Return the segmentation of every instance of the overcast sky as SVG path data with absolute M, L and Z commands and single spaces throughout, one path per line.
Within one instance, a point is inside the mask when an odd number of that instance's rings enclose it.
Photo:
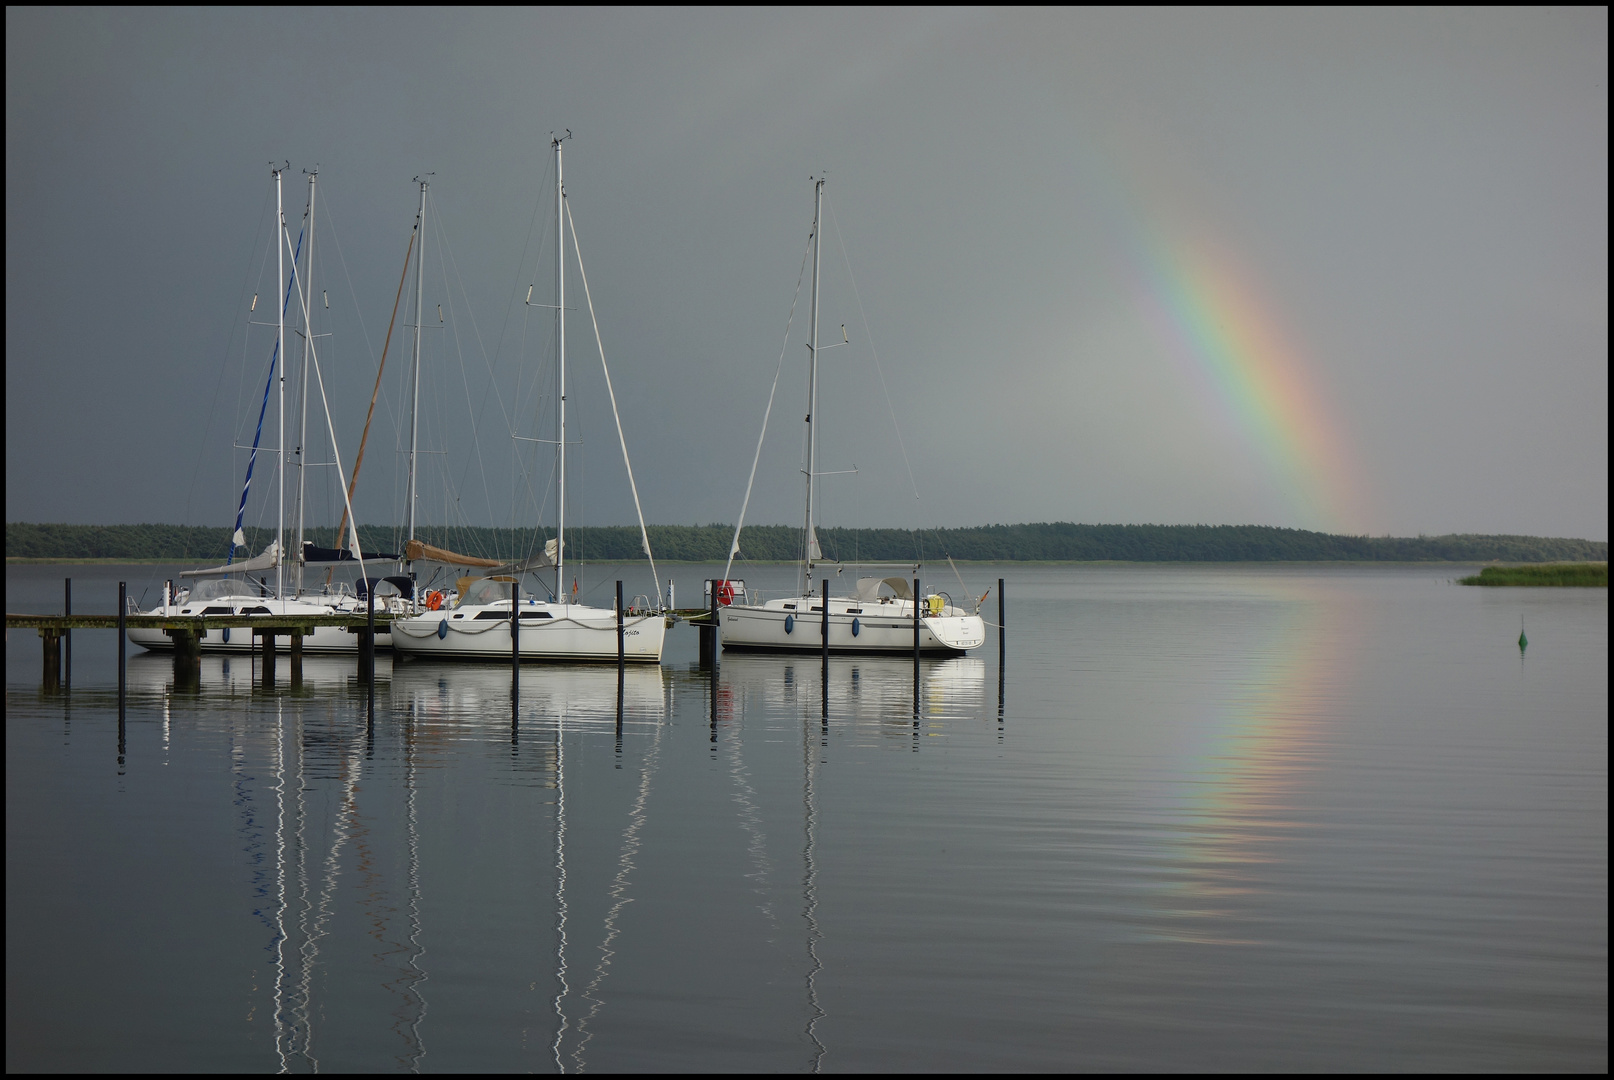
M 416 175 L 430 173 L 424 292 L 423 364 L 421 521 L 525 526 L 553 520 L 549 444 L 553 431 L 553 311 L 523 304 L 554 304 L 553 131 L 565 131 L 566 184 L 646 517 L 654 524 L 735 520 L 782 344 L 785 364 L 748 520 L 800 522 L 808 290 L 784 334 L 813 216 L 811 176 L 827 175 L 821 333 L 851 345 L 821 354 L 820 456 L 821 484 L 825 524 L 906 526 L 1042 521 L 1268 524 L 1374 534 L 1473 532 L 1608 538 L 1608 30 L 1606 10 L 992 11 L 113 11 L 7 9 L 7 521 L 230 523 L 233 518 L 274 338 L 275 260 L 269 161 L 289 161 L 283 198 L 295 239 L 316 166 L 315 334 L 343 468 L 352 469 L 417 205 Z M 567 298 L 572 521 L 627 524 L 633 511 L 575 265 Z M 412 311 L 399 312 L 356 499 L 361 522 L 400 521 Z M 277 411 L 271 400 L 246 523 L 273 524 Z M 310 468 L 310 520 L 332 525 L 341 505 L 332 467 Z M 316 386 L 308 460 L 332 460 Z

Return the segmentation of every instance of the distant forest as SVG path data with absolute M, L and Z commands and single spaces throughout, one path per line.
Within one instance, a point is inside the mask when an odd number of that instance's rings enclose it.
M 925 530 L 820 528 L 820 543 L 827 558 L 848 561 L 966 560 L 988 562 L 1041 561 L 1226 562 L 1304 561 L 1491 562 L 1607 561 L 1607 542 L 1522 536 L 1449 535 L 1409 538 L 1346 536 L 1262 526 L 1099 525 L 1046 523 Z M 231 529 L 218 527 L 158 525 L 99 526 L 7 523 L 6 557 L 45 559 L 154 559 L 204 563 L 225 561 Z M 536 531 L 457 527 L 417 529 L 420 540 L 464 554 L 505 560 L 538 552 L 549 534 Z M 648 532 L 657 559 L 670 562 L 722 562 L 726 558 L 733 526 L 715 524 L 704 526 L 650 526 Z M 569 529 L 568 558 L 591 561 L 630 561 L 641 557 L 638 529 L 629 525 Z M 742 560 L 787 563 L 801 557 L 800 527 L 776 525 L 747 527 L 741 535 Z M 394 527 L 360 526 L 360 538 L 366 552 L 402 552 L 402 531 Z M 246 529 L 249 554 L 261 552 L 273 538 L 272 529 Z M 306 537 L 321 546 L 336 546 L 332 528 L 310 529 Z

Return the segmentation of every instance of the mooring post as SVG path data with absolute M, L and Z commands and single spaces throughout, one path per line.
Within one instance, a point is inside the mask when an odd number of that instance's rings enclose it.
M 1004 658 L 1009 652 L 1009 647 L 1004 644 L 1004 591 L 1004 580 L 997 578 L 997 672 L 1001 673 L 1004 668 Z
M 65 650 L 63 673 L 63 683 L 70 685 L 71 679 L 72 638 L 71 630 L 67 629 L 63 633 Z M 71 616 L 71 577 L 64 579 L 64 615 Z
M 261 646 L 263 657 L 261 676 L 263 684 L 266 689 L 273 689 L 275 682 L 275 672 L 277 656 L 277 638 L 276 629 L 272 627 L 264 627 L 257 630 L 257 635 L 261 640 Z
M 126 625 L 127 603 L 127 581 L 120 581 L 118 598 L 117 653 L 118 687 L 118 706 L 121 744 L 126 705 Z
M 822 608 L 821 628 L 822 642 L 822 663 L 827 678 L 829 655 L 830 610 L 829 595 L 829 581 L 827 577 L 821 582 Z
M 623 604 L 623 583 L 619 578 L 616 582 L 616 618 L 617 640 L 617 655 L 619 674 L 619 692 L 623 673 L 625 669 L 625 616 Z
M 48 691 L 59 690 L 61 682 L 61 632 L 54 628 L 40 627 L 37 633 L 42 640 L 43 654 L 43 688 Z
M 291 684 L 294 689 L 301 687 L 302 680 L 303 642 L 303 634 L 301 628 L 292 628 L 290 636 L 290 668 Z
M 358 662 L 358 678 L 373 685 L 375 648 L 375 632 L 373 590 L 367 587 L 370 583 L 366 581 L 367 626 L 360 634 Z
M 701 651 L 701 664 L 715 671 L 719 646 L 719 618 L 718 583 L 717 579 L 708 579 L 707 584 L 709 592 L 709 608 L 707 624 L 699 628 Z
M 520 640 L 519 582 L 512 582 L 510 586 L 511 610 L 511 622 L 510 626 L 512 691 L 513 696 L 518 692 L 519 682 Z
M 184 629 L 166 631 L 174 643 L 174 684 L 176 689 L 194 690 L 199 688 L 200 664 L 200 651 L 198 635 L 195 631 Z
M 920 667 L 921 645 L 921 608 L 922 598 L 920 584 L 920 580 L 917 576 L 913 581 L 913 692 L 915 717 L 920 711 Z

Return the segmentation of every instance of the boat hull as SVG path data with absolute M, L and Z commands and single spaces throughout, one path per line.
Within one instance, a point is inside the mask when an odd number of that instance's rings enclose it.
M 719 608 L 719 639 L 725 651 L 792 653 L 819 653 L 823 651 L 823 612 L 785 610 L 781 607 L 737 605 Z M 832 602 L 829 623 L 829 652 L 838 655 L 911 655 L 915 648 L 911 605 L 868 605 L 876 609 L 854 612 L 836 611 L 837 602 Z M 957 656 L 984 643 L 985 627 L 980 617 L 961 613 L 921 618 L 919 650 L 923 656 Z
M 511 639 L 508 614 L 496 619 L 475 619 L 475 612 L 444 612 L 393 621 L 393 651 L 400 656 L 441 660 L 510 661 Z M 521 620 L 520 653 L 522 662 L 617 662 L 618 638 L 614 613 L 603 609 L 545 605 L 549 618 Z M 624 659 L 630 663 L 660 663 L 666 627 L 664 615 L 629 615 L 623 626 Z
M 357 654 L 360 635 L 340 626 L 319 626 L 303 636 L 303 653 L 338 654 Z M 235 627 L 225 630 L 209 630 L 202 633 L 199 643 L 200 650 L 205 653 L 248 654 L 257 648 L 256 636 L 250 627 Z M 173 651 L 175 641 L 160 629 L 129 628 L 126 632 L 131 643 L 153 652 Z M 279 635 L 275 637 L 276 652 L 290 653 L 291 641 L 290 635 Z M 376 636 L 376 649 L 383 650 L 391 648 L 391 635 L 379 631 Z M 275 616 L 257 616 L 272 624 Z M 328 608 L 310 614 L 333 614 Z M 159 609 L 149 614 L 163 614 Z

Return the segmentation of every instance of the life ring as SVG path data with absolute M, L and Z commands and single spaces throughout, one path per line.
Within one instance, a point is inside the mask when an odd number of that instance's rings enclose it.
M 724 606 L 728 606 L 733 604 L 735 597 L 735 590 L 733 585 L 730 581 L 725 580 L 717 582 L 717 596 L 719 604 Z
M 441 591 L 432 591 L 426 595 L 426 606 L 428 610 L 435 611 L 440 609 L 445 599 L 445 594 Z

